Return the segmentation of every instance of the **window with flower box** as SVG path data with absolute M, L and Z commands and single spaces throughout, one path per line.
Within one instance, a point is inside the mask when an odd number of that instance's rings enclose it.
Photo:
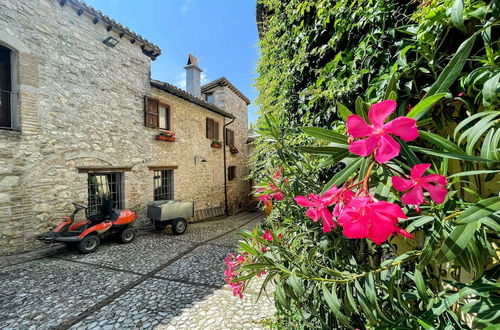
M 145 126 L 153 128 L 158 128 L 166 130 L 171 130 L 170 106 L 166 104 L 162 103 L 158 100 L 150 97 L 145 97 Z

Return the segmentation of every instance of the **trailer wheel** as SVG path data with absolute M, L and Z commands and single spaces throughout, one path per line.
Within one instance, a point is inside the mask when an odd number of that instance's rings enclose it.
M 131 228 L 127 228 L 125 229 L 119 233 L 119 239 L 120 243 L 125 244 L 131 243 L 135 238 L 136 237 L 136 233 L 135 229 Z
M 79 242 L 78 243 L 76 247 L 77 249 L 80 253 L 85 254 L 91 253 L 97 250 L 97 249 L 100 244 L 100 240 L 98 236 L 93 234 L 92 234 L 85 237 Z
M 184 233 L 186 231 L 187 227 L 187 223 L 185 219 L 183 218 L 177 218 L 172 221 L 172 232 L 176 235 L 180 235 Z

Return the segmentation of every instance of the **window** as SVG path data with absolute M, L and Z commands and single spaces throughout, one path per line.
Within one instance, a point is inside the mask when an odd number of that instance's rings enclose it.
M 206 102 L 211 103 L 213 103 L 214 102 L 213 93 L 207 93 L 206 95 L 205 93 L 205 98 Z
M 0 128 L 12 128 L 11 107 L 12 82 L 11 81 L 11 51 L 7 48 L 0 46 Z
M 228 169 L 228 180 L 232 180 L 236 179 L 236 166 L 229 166 Z
M 213 140 L 218 140 L 219 138 L 219 123 L 216 121 L 210 118 L 206 118 L 206 137 Z
M 168 105 L 160 103 L 157 99 L 146 97 L 145 100 L 145 126 L 153 128 L 159 128 L 169 130 L 171 129 L 170 116 L 170 108 Z
M 122 193 L 123 189 L 122 184 L 122 172 L 115 172 L 113 173 L 88 173 L 88 210 L 90 215 L 99 213 L 99 208 L 102 204 L 103 200 L 110 199 L 113 201 L 113 209 L 121 209 L 123 204 L 122 201 Z
M 159 128 L 161 129 L 170 130 L 170 107 L 166 105 L 160 105 L 159 112 Z
M 173 170 L 154 170 L 154 201 L 161 200 L 173 200 Z
M 226 145 L 230 146 L 234 146 L 235 145 L 234 140 L 234 131 L 230 130 L 231 129 L 226 129 Z

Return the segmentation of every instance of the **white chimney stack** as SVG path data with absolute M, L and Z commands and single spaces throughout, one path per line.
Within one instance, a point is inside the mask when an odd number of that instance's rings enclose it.
M 194 55 L 190 54 L 188 56 L 188 60 L 187 64 L 184 68 L 186 71 L 186 91 L 189 93 L 201 98 L 201 72 L 204 72 L 199 68 L 197 59 Z

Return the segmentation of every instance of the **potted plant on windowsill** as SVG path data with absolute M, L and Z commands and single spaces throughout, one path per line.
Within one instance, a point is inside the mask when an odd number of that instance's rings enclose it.
M 161 132 L 157 135 L 155 137 L 156 140 L 167 141 L 171 142 L 175 142 L 176 141 L 176 137 L 174 132 L 170 131 L 159 131 Z
M 212 148 L 222 148 L 222 142 L 217 140 L 212 140 L 211 145 Z
M 229 150 L 232 155 L 235 155 L 239 153 L 239 150 L 234 146 L 230 146 L 230 149 Z

